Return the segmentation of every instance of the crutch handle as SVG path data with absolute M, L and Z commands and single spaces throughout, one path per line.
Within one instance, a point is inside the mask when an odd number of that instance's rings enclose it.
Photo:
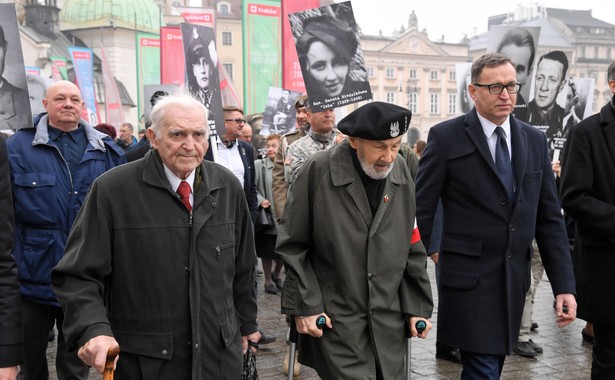
M 117 346 L 108 349 L 103 375 L 103 380 L 114 380 L 114 372 L 115 360 L 117 356 L 118 356 L 120 352 L 120 348 Z
M 326 319 L 325 315 L 321 315 L 317 318 L 316 323 L 316 327 L 319 329 L 323 329 L 326 325 Z

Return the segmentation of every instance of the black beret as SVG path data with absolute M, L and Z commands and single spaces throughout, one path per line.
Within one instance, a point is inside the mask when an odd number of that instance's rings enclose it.
M 397 137 L 406 133 L 410 125 L 412 113 L 407 109 L 390 103 L 375 101 L 366 104 L 350 113 L 338 123 L 337 128 L 343 133 L 348 136 L 361 138 L 371 140 L 385 140 Z

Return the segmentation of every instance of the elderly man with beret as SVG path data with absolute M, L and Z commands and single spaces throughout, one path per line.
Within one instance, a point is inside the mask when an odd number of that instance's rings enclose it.
M 410 125 L 411 111 L 388 103 L 371 102 L 356 110 L 340 121 L 337 128 L 349 138 L 331 149 L 315 153 L 304 165 L 290 188 L 287 205 L 280 225 L 276 250 L 289 266 L 282 298 L 282 312 L 293 316 L 299 333 L 303 334 L 299 340 L 300 362 L 314 368 L 322 379 L 397 379 L 403 377 L 405 342 L 404 327 L 407 322 L 412 326 L 420 319 L 426 321 L 427 329 L 420 334 L 412 327 L 412 335 L 425 338 L 431 326 L 429 320 L 433 306 L 429 281 L 426 271 L 426 254 L 414 231 L 416 207 L 413 182 L 408 168 L 398 156 L 402 138 Z M 316 327 L 316 319 L 325 316 L 327 328 L 323 331 Z

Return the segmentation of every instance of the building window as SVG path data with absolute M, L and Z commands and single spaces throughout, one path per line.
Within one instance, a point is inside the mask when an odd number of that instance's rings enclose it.
M 435 93 L 431 93 L 430 96 L 430 114 L 439 114 L 439 94 Z
M 458 94 L 449 94 L 448 99 L 448 114 L 452 115 L 456 113 L 457 95 Z
M 418 105 L 418 93 L 414 92 L 408 94 L 408 108 L 413 114 L 416 113 L 417 113 Z
M 386 78 L 394 78 L 395 74 L 394 73 L 394 68 L 387 68 L 386 71 Z
M 218 5 L 218 12 L 222 15 L 229 15 L 230 13 L 230 3 L 229 3 L 226 1 L 222 2 L 221 1 Z
M 436 70 L 432 70 L 430 73 L 430 79 L 433 80 L 438 80 L 438 71 Z
M 367 72 L 368 78 L 372 78 L 374 76 L 373 73 L 373 68 L 371 67 L 367 67 Z
M 595 46 L 597 47 L 594 47 L 594 58 L 597 58 L 595 59 L 599 58 L 599 47 Z
M 456 72 L 455 70 L 451 70 L 450 72 L 449 70 L 449 80 L 452 81 L 456 81 Z
M 417 78 L 416 74 L 416 70 L 414 69 L 410 69 L 409 74 L 409 79 L 415 79 Z
M 393 92 L 387 92 L 386 95 L 386 102 L 394 104 L 395 102 L 395 93 Z
M 222 44 L 225 45 L 232 45 L 232 33 L 230 32 L 222 32 Z
M 223 67 L 226 72 L 231 80 L 233 80 L 233 64 L 227 63 L 223 63 Z

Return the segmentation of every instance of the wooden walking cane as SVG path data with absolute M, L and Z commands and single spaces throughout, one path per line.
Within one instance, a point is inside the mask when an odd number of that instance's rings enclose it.
M 109 349 L 107 354 L 105 366 L 103 374 L 103 380 L 114 380 L 114 372 L 115 360 L 117 356 L 118 356 L 120 352 L 120 348 L 116 346 Z

